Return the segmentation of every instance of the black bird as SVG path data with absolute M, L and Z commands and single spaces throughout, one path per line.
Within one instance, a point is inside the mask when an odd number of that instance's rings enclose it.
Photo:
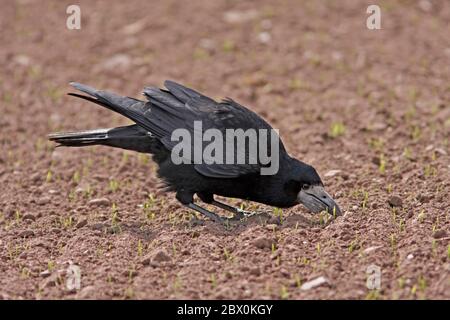
M 79 83 L 70 83 L 73 87 L 86 94 L 69 93 L 69 95 L 84 99 L 116 112 L 132 120 L 136 124 L 115 128 L 50 134 L 49 139 L 63 146 L 78 147 L 94 145 L 104 145 L 151 154 L 159 167 L 158 176 L 165 182 L 168 191 L 176 192 L 176 198 L 184 205 L 216 221 L 224 221 L 218 215 L 195 204 L 193 199 L 195 194 L 204 202 L 234 212 L 236 219 L 249 213 L 215 200 L 214 195 L 244 199 L 282 208 L 287 208 L 302 203 L 313 212 L 327 211 L 331 214 L 341 215 L 339 207 L 325 190 L 318 174 L 313 167 L 289 156 L 278 136 L 279 147 L 278 152 L 279 169 L 274 175 L 261 175 L 260 171 L 264 166 L 261 162 L 237 164 L 202 163 L 194 162 L 175 164 L 171 157 L 171 153 L 177 142 L 171 140 L 171 136 L 174 130 L 181 128 L 195 135 L 193 121 L 202 121 L 203 130 L 214 128 L 224 133 L 228 129 L 273 129 L 270 125 L 255 113 L 229 98 L 218 102 L 196 91 L 171 81 L 165 81 L 165 89 L 150 87 L 145 88 L 143 93 L 147 101 L 121 96 L 105 91 L 101 91 Z M 245 156 L 248 161 L 249 154 L 246 149 Z M 272 152 L 269 143 L 268 150 Z

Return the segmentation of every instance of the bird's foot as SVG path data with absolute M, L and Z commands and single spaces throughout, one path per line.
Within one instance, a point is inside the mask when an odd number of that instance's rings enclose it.
M 237 209 L 235 214 L 234 215 L 232 219 L 235 220 L 240 220 L 248 218 L 257 214 L 258 213 L 254 212 L 246 211 L 241 209 Z

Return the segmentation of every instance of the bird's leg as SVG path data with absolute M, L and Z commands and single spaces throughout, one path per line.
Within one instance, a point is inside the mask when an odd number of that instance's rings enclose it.
M 221 208 L 230 212 L 234 213 L 234 217 L 232 218 L 239 220 L 245 217 L 248 217 L 254 215 L 254 213 L 252 212 L 246 211 L 239 208 L 234 207 L 218 201 L 212 199 L 211 204 L 217 207 Z
M 205 216 L 216 222 L 223 223 L 224 221 L 221 217 L 216 214 L 197 205 L 193 203 L 189 203 L 185 205 L 185 206 L 200 213 Z

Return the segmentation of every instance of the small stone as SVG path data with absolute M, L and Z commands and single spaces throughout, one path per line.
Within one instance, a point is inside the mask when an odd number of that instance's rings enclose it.
M 19 237 L 27 238 L 28 237 L 34 236 L 34 231 L 30 230 L 25 230 L 19 233 Z
M 398 196 L 391 196 L 388 200 L 389 205 L 392 207 L 402 207 L 403 203 L 402 199 Z
M 87 225 L 87 219 L 83 219 L 81 220 L 74 226 L 78 229 L 83 227 Z
M 306 282 L 305 283 L 301 285 L 300 289 L 304 291 L 306 291 L 317 287 L 328 283 L 328 281 L 325 277 L 321 276 L 313 280 Z
M 258 38 L 259 42 L 260 42 L 264 44 L 269 43 L 271 39 L 271 34 L 269 32 L 263 31 L 265 32 L 262 32 L 258 34 Z
M 140 20 L 139 20 L 130 24 L 129 24 L 122 28 L 122 33 L 126 35 L 133 35 L 138 33 L 142 31 L 146 27 L 148 20 L 146 19 L 142 19 Z
M 28 220 L 35 221 L 36 219 L 36 217 L 32 214 L 26 214 L 23 216 L 23 220 Z
M 258 11 L 251 9 L 252 10 L 243 11 L 239 10 L 228 11 L 223 14 L 223 20 L 228 23 L 233 24 L 237 24 L 253 20 L 253 19 L 257 18 L 258 14 Z
M 442 238 L 446 237 L 447 234 L 445 230 L 441 229 L 440 230 L 436 230 L 433 234 L 433 237 L 436 239 Z
M 341 172 L 341 170 L 331 170 L 327 172 L 324 175 L 324 177 L 331 177 L 335 176 Z
M 260 237 L 253 240 L 252 244 L 256 247 L 260 249 L 271 249 L 273 241 L 265 237 Z
M 409 260 L 411 260 L 415 257 L 414 256 L 412 253 L 408 255 L 407 258 Z
M 131 59 L 129 55 L 125 54 L 116 54 L 107 59 L 102 63 L 100 67 L 104 70 L 118 70 L 116 69 L 124 70 L 128 68 L 131 64 Z
M 50 276 L 51 274 L 51 272 L 49 270 L 45 270 L 43 271 L 39 274 L 41 277 L 46 278 Z
M 46 196 L 40 198 L 35 202 L 39 205 L 44 205 L 48 204 L 51 200 L 50 197 Z
M 369 247 L 363 250 L 365 251 L 362 251 L 366 254 L 367 254 L 376 250 L 380 248 L 382 248 L 382 246 L 372 246 L 370 247 Z
M 88 205 L 93 206 L 110 206 L 111 203 L 109 199 L 107 198 L 95 198 L 97 199 L 93 199 L 88 202 Z
M 29 66 L 31 64 L 31 60 L 29 56 L 22 54 L 20 54 L 13 57 L 13 61 L 19 65 L 24 66 Z
M 266 229 L 270 230 L 268 231 L 273 231 L 277 229 L 277 224 L 267 224 L 266 227 Z

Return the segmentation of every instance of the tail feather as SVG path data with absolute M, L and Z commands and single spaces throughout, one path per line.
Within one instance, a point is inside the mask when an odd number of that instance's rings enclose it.
M 91 96 L 87 96 L 74 93 L 70 93 L 69 95 L 81 98 L 92 102 L 107 108 L 108 109 L 116 112 L 132 120 L 136 123 L 150 132 L 157 133 L 154 125 L 147 116 L 150 112 L 150 104 L 134 98 L 121 96 L 110 92 L 95 89 L 89 86 L 74 82 L 69 84 L 80 91 Z
M 53 141 L 65 146 L 83 146 L 97 144 L 108 139 L 108 131 L 111 129 L 95 129 L 97 130 L 92 130 L 73 132 L 61 132 L 49 134 L 48 137 L 50 141 Z
M 85 131 L 52 133 L 48 136 L 49 140 L 56 142 L 61 146 L 78 147 L 93 145 L 105 145 L 130 150 L 147 153 L 154 153 L 160 143 L 150 134 L 144 129 L 136 125 L 127 126 L 114 128 L 89 130 Z

